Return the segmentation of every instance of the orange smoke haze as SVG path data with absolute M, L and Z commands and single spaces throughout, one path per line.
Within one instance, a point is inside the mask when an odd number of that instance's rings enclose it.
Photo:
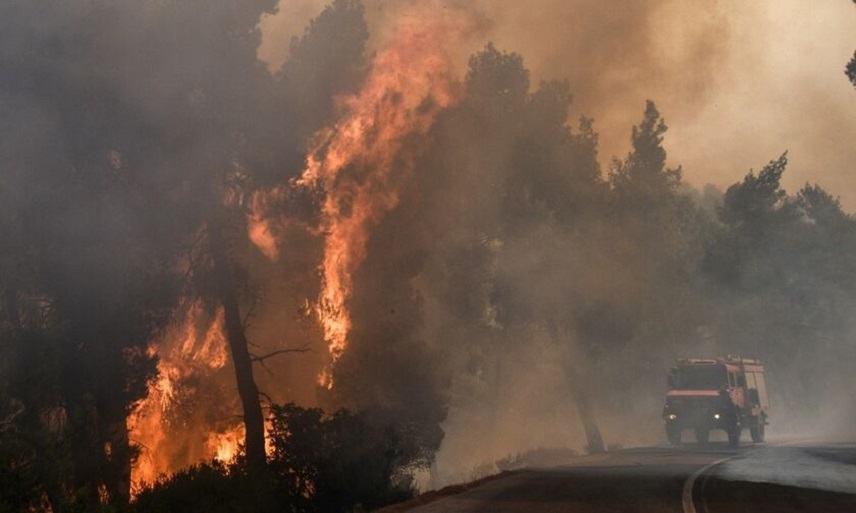
M 856 181 L 852 180 L 849 163 L 856 159 L 853 89 L 842 73 L 853 52 L 856 14 L 851 1 L 841 0 L 806 2 L 799 0 L 642 0 L 630 2 L 606 2 L 599 0 L 537 0 L 529 3 L 510 0 L 365 0 L 374 47 L 386 41 L 391 23 L 406 5 L 433 5 L 436 10 L 463 6 L 481 21 L 479 32 L 461 44 L 452 45 L 456 66 L 463 67 L 469 55 L 490 40 L 503 50 L 522 53 L 536 85 L 540 79 L 569 79 L 575 102 L 574 117 L 583 114 L 594 118 L 600 138 L 601 160 L 606 166 L 612 156 L 623 156 L 629 148 L 629 126 L 639 117 L 646 99 L 655 100 L 671 128 L 665 142 L 673 164 L 683 164 L 687 181 L 695 185 L 714 184 L 722 188 L 742 178 L 750 167 L 757 168 L 789 148 L 792 165 L 785 177 L 785 185 L 793 191 L 809 180 L 839 193 L 846 208 L 856 207 Z M 301 33 L 307 21 L 321 11 L 328 0 L 280 0 L 280 12 L 261 21 L 264 38 L 259 57 L 276 69 L 288 58 L 288 39 Z
M 626 152 L 629 126 L 637 119 L 647 97 L 657 101 L 671 127 L 666 141 L 671 159 L 684 165 L 690 183 L 726 185 L 790 146 L 795 164 L 787 176 L 790 186 L 812 179 L 843 193 L 845 203 L 856 203 L 856 185 L 846 179 L 844 162 L 855 161 L 853 112 L 852 90 L 840 71 L 854 45 L 838 36 L 844 33 L 853 7 L 842 1 L 840 18 L 831 4 L 809 8 L 803 19 L 794 0 L 772 2 L 645 0 L 621 5 L 593 0 L 544 0 L 532 4 L 504 1 L 412 1 L 366 0 L 374 54 L 364 83 L 358 93 L 338 99 L 339 120 L 314 136 L 299 179 L 252 195 L 246 237 L 272 262 L 284 256 L 290 224 L 324 240 L 319 268 L 320 291 L 311 306 L 329 352 L 318 379 L 320 386 L 332 389 L 335 364 L 347 349 L 352 320 L 348 304 L 355 294 L 353 276 L 365 260 L 371 232 L 399 203 L 399 193 L 411 177 L 414 163 L 439 112 L 456 102 L 459 76 L 469 55 L 491 40 L 504 50 L 521 52 L 536 79 L 568 79 L 576 96 L 575 117 L 581 113 L 595 117 L 604 158 Z M 158 376 L 128 422 L 131 440 L 142 447 L 131 476 L 135 487 L 191 464 L 213 459 L 228 461 L 235 457 L 244 433 L 233 401 L 196 401 L 198 408 L 190 413 L 181 410 L 186 395 L 220 392 L 208 389 L 229 365 L 220 312 L 212 316 L 199 302 L 180 306 L 176 325 L 150 346 L 159 359 Z M 287 59 L 285 43 L 329 2 L 325 0 L 283 0 L 280 14 L 261 20 L 266 40 L 258 55 L 275 68 Z M 298 188 L 319 193 L 321 218 L 316 228 L 273 213 Z M 821 30 L 827 32 L 810 62 L 800 52 Z M 795 18 L 801 19 L 799 34 L 779 34 Z M 455 418 L 446 427 L 454 436 Z

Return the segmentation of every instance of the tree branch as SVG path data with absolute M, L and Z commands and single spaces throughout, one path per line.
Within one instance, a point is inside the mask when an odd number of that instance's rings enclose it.
M 305 344 L 305 345 L 298 348 L 289 348 L 277 350 L 267 354 L 263 355 L 258 355 L 250 354 L 251 361 L 256 362 L 262 363 L 266 360 L 275 356 L 292 353 L 299 353 L 314 352 L 310 349 L 309 344 Z

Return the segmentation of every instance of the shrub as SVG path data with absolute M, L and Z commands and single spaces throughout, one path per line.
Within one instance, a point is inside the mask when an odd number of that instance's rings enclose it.
M 328 416 L 319 409 L 307 409 L 289 404 L 272 408 L 271 453 L 264 471 L 249 473 L 241 461 L 228 465 L 216 463 L 195 466 L 160 481 L 140 494 L 130 507 L 131 513 L 347 513 L 369 510 L 410 498 L 415 494 L 411 472 L 430 464 L 430 452 L 421 446 L 413 432 L 402 426 L 377 421 L 367 413 L 353 413 L 343 410 Z

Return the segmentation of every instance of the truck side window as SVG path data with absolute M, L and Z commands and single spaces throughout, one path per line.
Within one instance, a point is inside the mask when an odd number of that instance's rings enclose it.
M 754 373 L 746 373 L 747 387 L 751 389 L 756 389 L 757 387 Z

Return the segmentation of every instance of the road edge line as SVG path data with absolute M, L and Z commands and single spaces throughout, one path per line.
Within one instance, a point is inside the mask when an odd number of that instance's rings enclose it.
M 703 467 L 696 471 L 685 481 L 682 492 L 682 501 L 683 513 L 697 513 L 693 500 L 693 492 L 695 483 L 699 477 L 712 468 L 729 460 L 734 459 L 737 455 L 732 455 L 715 461 Z
M 682 501 L 683 513 L 697 513 L 692 497 L 696 480 L 709 470 L 716 466 L 741 456 L 740 454 L 735 454 L 730 456 L 719 459 L 703 467 L 692 474 L 684 484 L 682 492 Z M 794 446 L 798 447 L 813 439 L 807 438 L 802 439 L 790 440 L 768 443 L 755 444 L 752 448 L 752 450 L 771 447 L 789 447 Z

